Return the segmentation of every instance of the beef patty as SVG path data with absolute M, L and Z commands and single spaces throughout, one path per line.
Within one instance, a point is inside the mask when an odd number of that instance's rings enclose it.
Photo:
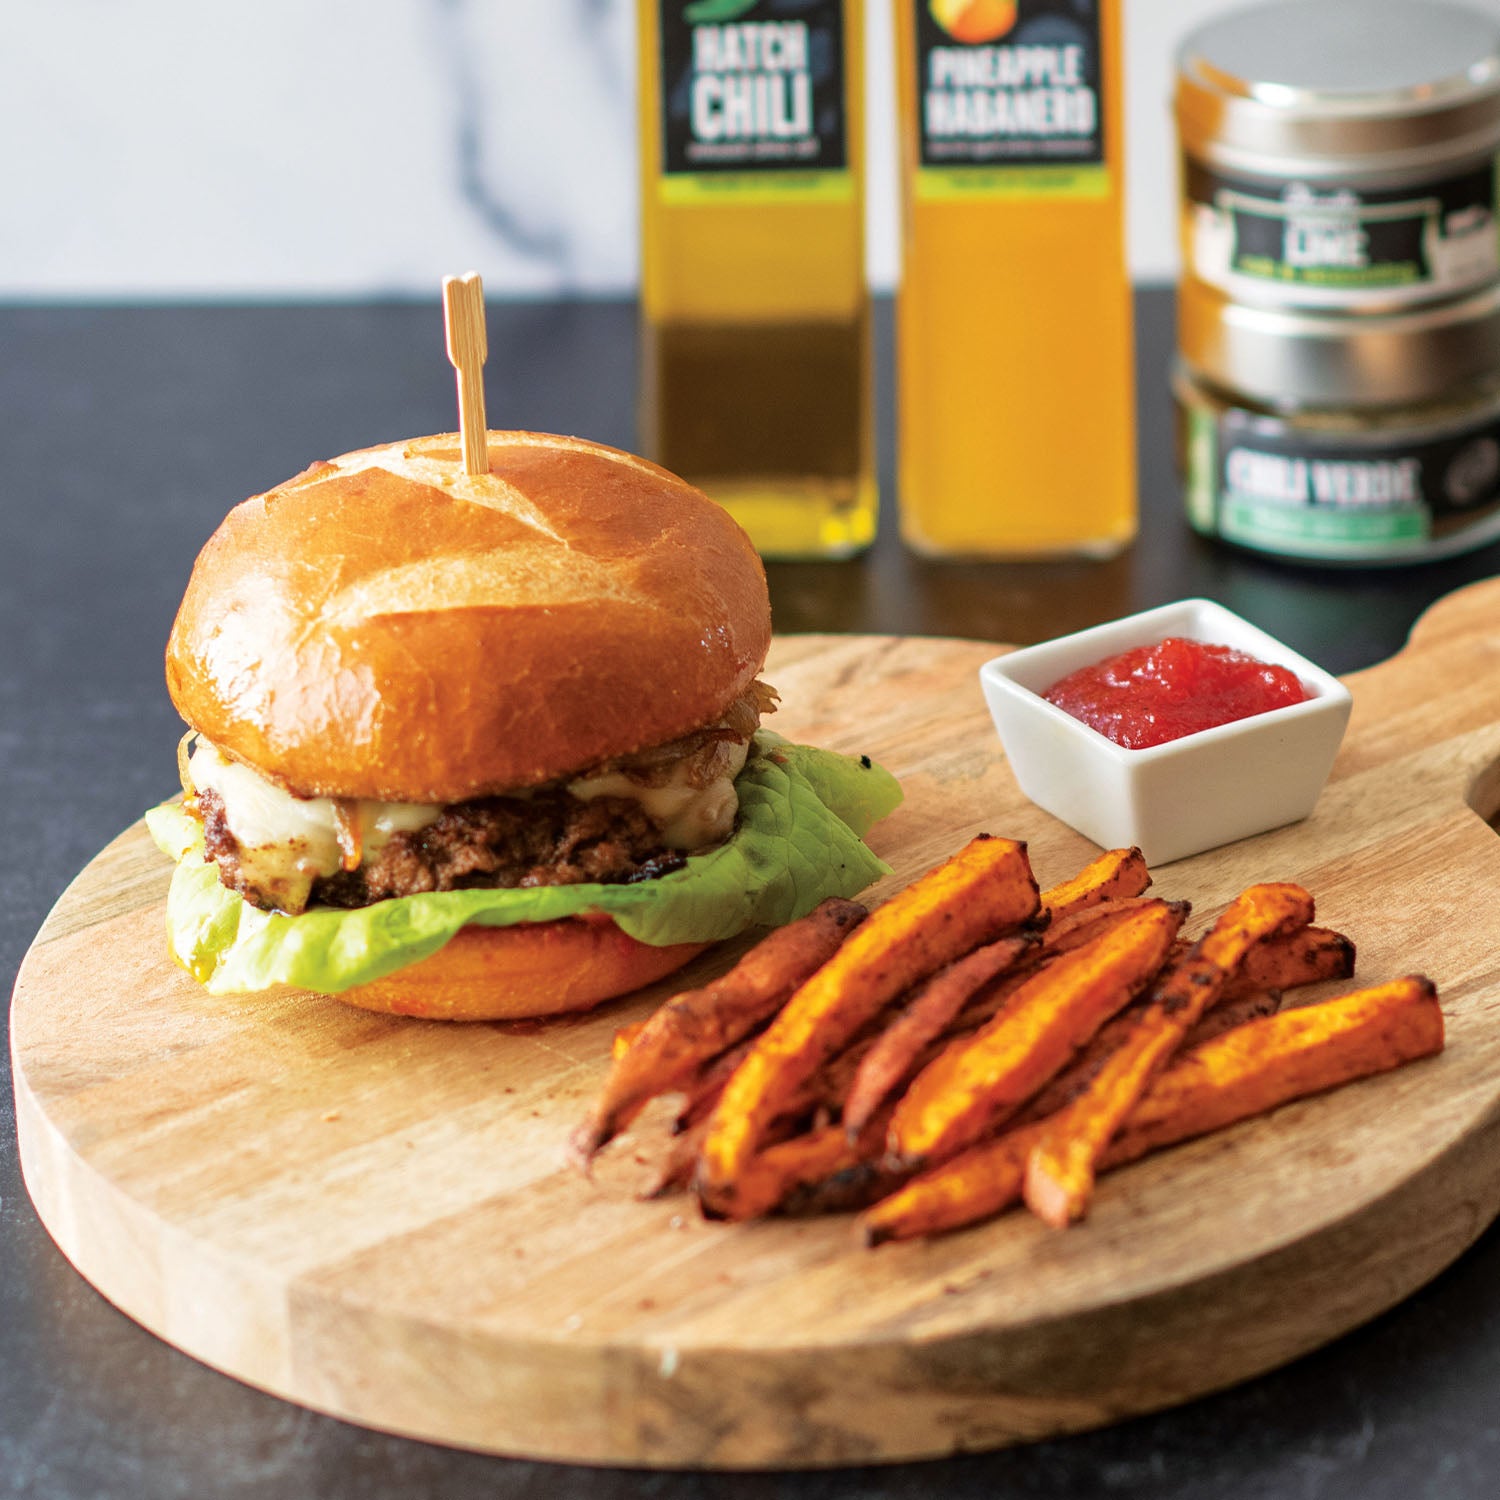
M 520 797 L 485 797 L 450 805 L 427 827 L 394 835 L 376 855 L 352 871 L 341 871 L 314 881 L 309 902 L 350 908 L 409 894 L 465 888 L 509 888 L 586 883 L 626 883 L 659 876 L 683 865 L 686 856 L 663 845 L 660 830 L 636 800 L 602 795 L 585 801 L 558 789 Z M 274 910 L 275 905 L 247 879 L 241 868 L 240 847 L 227 824 L 221 799 L 212 790 L 197 794 L 197 807 L 205 829 L 205 856 L 217 862 L 222 882 L 255 905 Z

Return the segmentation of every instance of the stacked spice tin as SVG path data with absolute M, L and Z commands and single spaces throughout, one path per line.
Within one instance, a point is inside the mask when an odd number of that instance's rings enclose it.
M 1181 156 L 1182 259 L 1175 386 L 1188 517 L 1195 529 L 1253 549 L 1316 562 L 1399 564 L 1459 553 L 1500 538 L 1500 26 L 1491 18 L 1436 0 L 1286 0 L 1229 13 L 1190 34 L 1179 54 L 1175 105 Z

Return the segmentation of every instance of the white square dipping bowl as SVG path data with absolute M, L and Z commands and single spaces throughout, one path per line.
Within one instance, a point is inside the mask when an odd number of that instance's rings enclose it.
M 1300 820 L 1311 812 L 1332 766 L 1350 714 L 1352 697 L 1337 679 L 1232 612 L 1209 600 L 1189 598 L 995 658 L 980 669 L 981 687 L 1018 784 L 1029 799 L 1104 848 L 1139 847 L 1148 864 L 1159 865 Z M 1057 681 L 1080 668 L 1172 635 L 1227 646 L 1294 671 L 1310 694 L 1308 700 L 1143 749 L 1124 749 L 1047 701 L 1043 695 Z

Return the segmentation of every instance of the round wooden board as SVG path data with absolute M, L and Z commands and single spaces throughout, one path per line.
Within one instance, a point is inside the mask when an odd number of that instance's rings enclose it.
M 519 1025 L 458 1026 L 391 1019 L 294 992 L 235 1000 L 208 997 L 166 958 L 161 931 L 168 870 L 138 825 L 98 855 L 56 906 L 25 961 L 14 994 L 11 1028 L 21 1164 L 40 1217 L 79 1272 L 145 1327 L 212 1366 L 299 1403 L 382 1429 L 483 1450 L 594 1463 L 714 1467 L 852 1464 L 968 1451 L 1078 1429 L 1185 1400 L 1284 1362 L 1386 1308 L 1449 1263 L 1500 1209 L 1500 844 L 1482 816 L 1500 802 L 1500 735 L 1489 700 L 1500 584 L 1484 584 L 1438 605 L 1400 657 L 1354 679 L 1355 715 L 1331 784 L 1306 823 L 1160 870 L 1157 891 L 1193 898 L 1201 919 L 1255 878 L 1296 878 L 1316 892 L 1320 920 L 1357 938 L 1364 983 L 1423 969 L 1439 983 L 1450 1025 L 1445 1054 L 1155 1157 L 1105 1179 L 1086 1225 L 1055 1234 L 1020 1212 L 942 1240 L 863 1250 L 845 1218 L 732 1226 L 702 1221 L 684 1200 L 637 1202 L 631 1138 L 606 1155 L 593 1182 L 563 1162 L 563 1143 L 603 1076 L 612 1032 L 659 1001 L 660 988 L 585 1017 Z M 904 781 L 907 803 L 870 836 L 902 884 L 982 830 L 1026 838 L 1043 884 L 1070 874 L 1095 851 L 1018 794 L 983 711 L 974 673 L 994 647 L 957 641 L 827 637 L 779 639 L 768 675 L 783 693 L 782 732 L 880 759 Z

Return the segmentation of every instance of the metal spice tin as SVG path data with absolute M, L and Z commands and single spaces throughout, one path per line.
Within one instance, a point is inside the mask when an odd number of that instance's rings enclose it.
M 1179 363 L 1173 379 L 1188 522 L 1198 531 L 1259 551 L 1312 562 L 1381 565 L 1413 563 L 1464 552 L 1500 538 L 1500 284 L 1450 303 L 1362 317 L 1243 306 L 1203 283 L 1187 280 L 1179 291 Z
M 1445 303 L 1361 316 L 1254 305 L 1237 301 L 1203 282 L 1187 278 L 1180 283 L 1177 296 L 1178 350 L 1190 370 L 1212 383 L 1271 406 L 1361 410 L 1417 405 L 1447 398 L 1454 391 L 1500 374 L 1500 280 Z
M 1488 16 L 1434 0 L 1286 0 L 1231 12 L 1191 32 L 1179 51 L 1175 109 L 1182 156 L 1181 238 L 1185 271 L 1245 301 L 1349 311 L 1372 311 L 1448 297 L 1500 275 L 1496 180 L 1500 132 L 1500 26 Z

